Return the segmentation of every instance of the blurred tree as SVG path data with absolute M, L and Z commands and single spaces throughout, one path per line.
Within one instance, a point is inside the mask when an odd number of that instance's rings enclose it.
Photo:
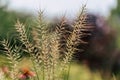
M 14 30 L 11 28 L 14 28 L 14 25 L 17 19 L 21 20 L 20 21 L 28 23 L 28 22 L 30 23 L 33 21 L 29 18 L 31 18 L 31 15 L 23 13 L 19 13 L 14 11 L 10 11 L 9 9 L 9 11 L 7 10 L 8 4 L 9 3 L 5 4 L 1 4 L 3 3 L 2 0 L 0 0 L 0 36 L 4 36 L 9 32 L 11 31 L 9 30 Z
M 112 70 L 118 73 L 119 72 L 120 74 L 120 0 L 117 0 L 117 7 L 111 11 L 111 16 L 109 18 L 109 24 L 113 27 L 116 32 L 116 40 L 117 50 L 118 48 L 117 52 L 114 53 L 115 59 L 113 66 L 113 69 Z
M 119 49 L 120 47 L 120 39 L 119 34 L 120 36 L 120 30 L 119 32 L 120 28 L 120 0 L 117 0 L 117 7 L 111 11 L 111 14 L 108 20 L 109 20 L 109 24 L 113 27 L 116 32 L 116 38 L 117 36 L 116 40 L 116 44 Z
M 112 15 L 116 15 L 120 17 L 120 0 L 117 0 L 117 5 L 116 9 L 113 9 L 112 11 Z

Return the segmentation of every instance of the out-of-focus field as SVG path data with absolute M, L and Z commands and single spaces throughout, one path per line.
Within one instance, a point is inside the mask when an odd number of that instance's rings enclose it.
M 102 75 L 100 71 L 97 70 L 95 71 L 90 70 L 85 64 L 81 64 L 73 63 L 71 65 L 70 71 L 69 80 L 119 80 L 120 78 L 118 73 L 118 76 L 115 76 L 114 74 L 110 76 L 106 76 Z M 33 65 L 30 59 L 26 57 L 22 59 L 19 65 L 19 69 L 24 68 L 32 68 L 33 66 Z M 4 65 L 4 68 L 6 66 L 7 67 L 8 66 L 7 59 L 6 60 L 5 56 L 1 56 L 0 54 L 0 67 L 1 69 Z M 65 73 L 64 75 L 66 75 Z

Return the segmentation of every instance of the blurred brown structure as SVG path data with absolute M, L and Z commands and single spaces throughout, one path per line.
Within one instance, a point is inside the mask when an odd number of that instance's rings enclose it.
M 82 37 L 80 38 L 84 41 L 88 42 L 88 44 L 79 44 L 78 48 L 83 50 L 85 51 L 76 51 L 75 55 L 74 56 L 74 60 L 76 60 L 81 63 L 85 64 L 90 67 L 90 69 L 94 70 L 98 69 L 96 70 L 102 70 L 106 72 L 111 72 L 112 70 L 112 74 L 114 71 L 115 73 L 120 71 L 120 52 L 118 49 L 117 51 L 116 44 L 116 38 L 115 31 L 109 26 L 107 22 L 103 17 L 96 15 L 91 14 L 87 14 L 87 17 L 85 22 L 87 27 L 91 27 L 91 29 L 87 31 L 83 31 L 83 33 L 88 34 L 92 34 L 90 35 L 85 35 Z M 64 37 L 65 36 L 69 36 L 70 34 L 71 33 L 64 32 L 63 35 L 63 37 L 61 37 L 61 42 L 59 43 L 63 43 L 65 44 L 60 47 L 60 50 L 63 55 L 64 53 L 61 51 L 65 50 L 65 45 L 66 41 Z M 69 25 L 72 24 L 68 22 L 68 23 L 65 24 L 67 25 L 62 26 L 66 29 L 70 31 L 72 31 L 72 27 Z M 55 26 L 59 21 L 60 20 L 56 20 L 56 23 L 53 25 L 51 26 Z
M 115 31 L 114 31 L 103 17 L 96 15 L 88 14 L 89 21 L 90 20 L 92 20 L 92 22 L 88 21 L 93 24 L 94 28 L 92 32 L 91 31 L 91 36 L 84 37 L 86 38 L 84 39 L 88 40 L 88 45 L 84 46 L 83 47 L 83 48 L 85 51 L 76 56 L 75 54 L 75 56 L 78 60 L 86 64 L 92 69 L 98 69 L 102 70 L 101 69 L 105 71 L 109 71 L 112 72 L 110 71 L 117 73 L 115 72 L 120 72 L 120 52 L 118 49 L 117 51 L 116 42 L 116 36 Z

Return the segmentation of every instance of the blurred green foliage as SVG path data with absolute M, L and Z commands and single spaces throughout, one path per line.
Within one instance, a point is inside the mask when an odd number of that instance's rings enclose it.
M 117 38 L 116 40 L 116 44 L 119 49 L 120 47 L 120 36 L 119 38 L 120 32 L 120 0 L 117 0 L 117 7 L 111 11 L 111 16 L 109 18 L 109 23 L 114 29 L 116 33 L 115 34 Z
M 7 5 L 2 5 L 0 2 L 0 36 L 5 37 L 7 33 L 8 35 L 8 32 L 12 32 L 10 31 L 14 29 L 14 24 L 15 24 L 17 19 L 18 19 L 22 22 L 27 24 L 28 22 L 31 23 L 32 21 L 31 16 L 32 18 L 32 15 L 24 13 L 20 13 L 13 11 L 8 10 L 10 11 L 7 10 Z
M 116 8 L 112 10 L 112 15 L 116 15 L 120 17 L 120 0 L 117 0 L 117 7 Z

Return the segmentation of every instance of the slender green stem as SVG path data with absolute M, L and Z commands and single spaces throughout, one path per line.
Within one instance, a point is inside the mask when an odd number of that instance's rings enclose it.
M 34 68 L 35 70 L 35 72 L 37 76 L 37 80 L 40 80 L 39 77 L 37 70 L 35 66 L 35 62 L 34 64 L 33 60 L 31 60 Z
M 67 79 L 65 80 L 69 80 L 70 73 L 71 65 L 71 61 L 68 66 L 67 77 Z
M 52 72 L 53 76 L 53 80 L 55 80 L 55 65 L 53 60 L 53 74 Z
M 44 69 L 45 71 L 44 66 L 44 62 L 43 64 L 43 68 L 42 66 L 43 70 L 43 80 L 45 80 L 45 73 Z

